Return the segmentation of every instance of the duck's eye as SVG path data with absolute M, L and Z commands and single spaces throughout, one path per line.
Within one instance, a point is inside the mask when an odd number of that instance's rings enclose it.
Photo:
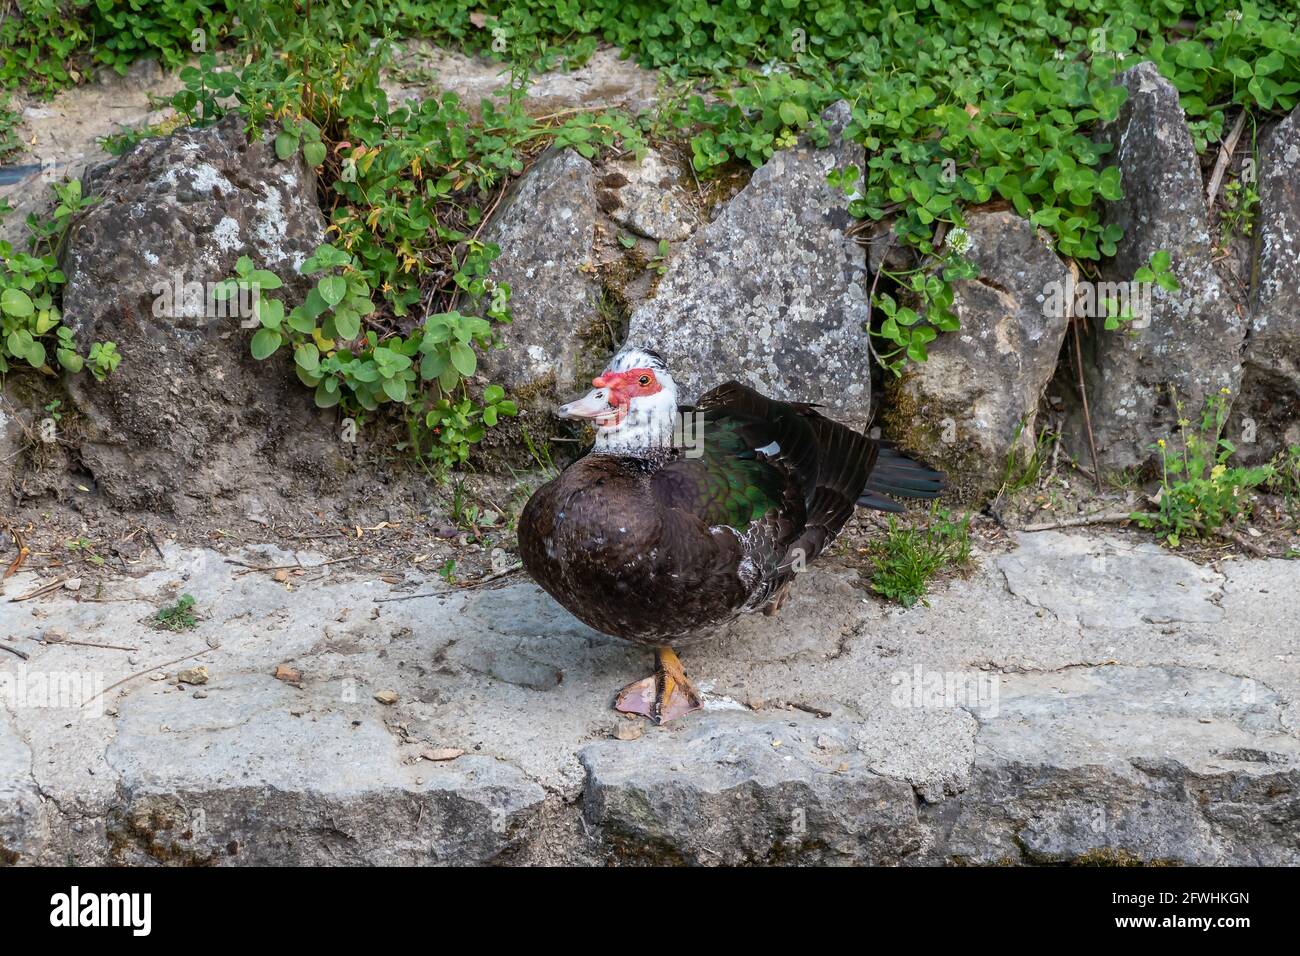
M 643 387 L 648 386 L 651 380 L 649 375 L 641 375 L 638 380 L 639 385 Z

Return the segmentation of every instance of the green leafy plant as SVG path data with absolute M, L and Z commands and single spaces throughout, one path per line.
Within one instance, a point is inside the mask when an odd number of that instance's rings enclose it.
M 341 405 L 346 413 L 358 416 L 390 403 L 402 407 L 407 416 L 412 448 L 439 467 L 461 463 L 470 449 L 501 417 L 517 415 L 518 409 L 499 386 L 488 385 L 477 402 L 468 394 L 467 381 L 477 371 L 477 349 L 491 344 L 491 321 L 456 311 L 431 315 L 408 335 L 395 334 L 382 337 L 374 329 L 362 329 L 362 321 L 375 310 L 370 288 L 353 256 L 331 245 L 323 245 L 301 265 L 303 275 L 320 275 L 302 303 L 286 313 L 282 300 L 261 295 L 263 289 L 282 289 L 282 281 L 270 271 L 256 269 L 247 256 L 236 263 L 236 276 L 218 285 L 215 295 L 226 300 L 239 291 L 252 294 L 258 326 L 249 345 L 254 359 L 266 360 L 286 344 L 292 351 L 297 378 L 314 390 L 316 405 L 325 408 Z
M 1171 256 L 1166 250 L 1157 250 L 1149 259 L 1147 264 L 1137 269 L 1130 287 L 1134 284 L 1154 285 L 1169 292 L 1179 291 L 1181 287 L 1171 270 Z M 1109 331 L 1119 329 L 1123 323 L 1131 323 L 1141 317 L 1134 312 L 1135 298 L 1139 297 L 1130 296 L 1128 302 L 1120 302 L 1113 299 L 1108 299 L 1100 304 L 1104 317 L 1104 328 Z
M 454 585 L 456 580 L 456 563 L 454 559 L 448 558 L 444 564 L 439 569 L 439 575 L 446 584 L 450 585 Z
M 178 632 L 191 629 L 197 626 L 198 622 L 193 610 L 195 603 L 194 597 L 189 594 L 182 594 L 176 603 L 159 609 L 154 618 L 157 628 Z
M 954 331 L 959 327 L 959 320 L 952 308 L 954 297 L 952 281 L 972 278 L 978 274 L 977 267 L 960 256 L 965 247 L 965 232 L 959 229 L 949 239 L 949 250 L 943 255 L 931 255 L 919 266 L 911 270 L 895 271 L 883 266 L 879 272 L 896 283 L 904 302 L 899 302 L 891 294 L 883 293 L 873 297 L 872 303 L 885 316 L 878 328 L 871 330 L 871 336 L 881 344 L 873 349 L 879 365 L 899 376 L 908 359 L 921 363 L 929 357 L 927 347 L 941 332 Z
M 1059 440 L 1059 436 L 1046 427 L 1041 428 L 1032 450 L 1027 452 L 1023 449 L 1020 440 L 1025 424 L 1023 420 L 1017 423 L 1004 467 L 999 495 L 1011 495 L 1026 488 L 1035 486 L 1042 475 L 1044 466 L 1048 463 L 1054 443 Z
M 1240 179 L 1233 179 L 1223 186 L 1223 203 L 1220 222 L 1221 230 L 1221 244 L 1227 244 L 1235 236 L 1248 237 L 1252 235 L 1255 217 L 1260 198 L 1253 182 L 1247 182 Z
M 33 214 L 27 220 L 31 253 L 15 251 L 10 243 L 0 240 L 0 375 L 10 370 L 10 362 L 22 362 L 33 368 L 51 371 L 50 361 L 70 372 L 80 372 L 86 363 L 78 350 L 73 331 L 63 325 L 59 304 L 61 287 L 67 279 L 58 267 L 57 255 L 73 215 L 90 204 L 82 197 L 80 181 L 72 181 L 52 186 L 57 202 L 48 219 L 40 219 Z M 110 342 L 91 344 L 92 373 L 100 380 L 120 362 L 115 345 Z
M 235 72 L 218 69 L 216 55 L 208 53 L 199 57 L 197 65 L 183 67 L 178 74 L 184 87 L 172 96 L 171 104 L 186 120 L 189 125 L 209 125 L 223 114 L 222 100 L 232 97 L 239 87 L 239 75 Z
M 667 262 L 669 254 L 669 243 L 662 239 L 658 242 L 656 255 L 651 258 L 646 266 L 662 276 L 667 272 Z
M 868 223 L 882 222 L 913 255 L 917 269 L 886 275 L 871 304 L 879 311 L 870 339 L 886 369 L 924 360 L 935 337 L 956 327 L 950 282 L 974 275 L 955 247 L 966 207 L 1004 201 L 1048 234 L 1058 253 L 1085 265 L 1114 254 L 1123 230 L 1101 216 L 1102 202 L 1122 199 L 1125 185 L 1095 127 L 1118 117 L 1127 95 L 1114 76 L 1147 59 L 1178 89 L 1197 149 L 1204 152 L 1223 136 L 1225 119 L 1242 110 L 1253 123 L 1292 110 L 1300 99 L 1300 14 L 1292 0 L 1166 0 L 1142 4 L 1109 0 L 898 0 L 872 5 L 839 0 L 497 0 L 481 5 L 466 3 L 268 0 L 257 5 L 230 0 L 22 0 L 23 16 L 0 18 L 1 82 L 49 91 L 81 79 L 92 62 L 120 69 L 148 55 L 173 68 L 200 53 L 183 71 L 174 104 L 188 121 L 208 123 L 232 107 L 241 110 L 253 131 L 273 122 L 277 153 L 286 158 L 298 150 L 318 172 L 333 245 L 351 255 L 377 306 L 371 325 L 407 333 L 405 316 L 473 311 L 490 288 L 494 249 L 478 236 L 504 185 L 548 139 L 589 157 L 641 151 L 645 135 L 686 139 L 694 177 L 730 176 L 804 140 L 819 147 L 830 140 L 823 110 L 840 99 L 850 104 L 842 135 L 867 151 L 862 168 L 833 170 L 827 181 L 847 194 L 850 213 Z M 662 71 L 664 93 L 654 114 L 633 119 L 618 110 L 579 108 L 533 118 L 524 110 L 528 63 L 538 69 L 583 64 L 600 41 L 616 45 L 642 65 Z M 511 66 L 505 96 L 468 109 L 450 93 L 391 105 L 380 77 L 393 37 L 418 36 L 504 61 Z M 1246 230 L 1253 205 L 1247 189 L 1229 184 L 1242 198 L 1224 217 L 1230 229 Z
M 1160 487 L 1155 498 L 1155 512 L 1135 512 L 1131 518 L 1142 528 L 1155 531 L 1170 547 L 1178 547 L 1184 537 L 1204 537 L 1249 516 L 1253 508 L 1253 490 L 1275 478 L 1276 471 L 1271 464 L 1253 467 L 1230 467 L 1228 462 L 1236 447 L 1221 435 L 1228 416 L 1228 389 L 1206 399 L 1199 422 L 1195 423 L 1183 417 L 1183 404 L 1175 397 L 1175 406 L 1179 415 L 1176 447 L 1170 447 L 1170 440 L 1159 439 L 1154 447 L 1161 459 Z
M 3 94 L 0 98 L 0 161 L 5 160 L 8 156 L 21 150 L 22 144 L 18 137 L 16 130 L 21 118 L 17 112 L 10 107 L 11 97 Z
M 921 525 L 904 525 L 894 516 L 890 516 L 886 537 L 872 547 L 871 587 L 876 592 L 907 607 L 913 606 L 925 596 L 930 580 L 944 567 L 963 565 L 969 561 L 971 546 L 969 536 L 970 514 L 955 520 L 950 511 L 934 506 Z

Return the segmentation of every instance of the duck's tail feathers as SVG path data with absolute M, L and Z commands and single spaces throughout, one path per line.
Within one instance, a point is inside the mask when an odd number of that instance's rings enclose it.
M 901 505 L 883 496 L 888 495 L 893 497 L 931 500 L 937 498 L 945 486 L 944 475 L 908 457 L 882 441 L 875 464 L 857 501 L 857 506 L 888 512 L 899 513 L 904 510 Z

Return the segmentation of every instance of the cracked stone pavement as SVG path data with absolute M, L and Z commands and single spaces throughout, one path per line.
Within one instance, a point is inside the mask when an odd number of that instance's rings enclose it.
M 12 602 L 45 582 L 32 572 L 11 576 L 0 599 L 0 642 L 31 657 L 0 651 L 0 862 L 249 864 L 626 862 L 1021 863 L 1068 861 L 1300 863 L 1299 563 L 1241 559 L 1203 568 L 1135 538 L 1043 532 L 1019 535 L 1010 553 L 981 555 L 972 575 L 942 585 L 925 606 L 905 610 L 879 602 L 850 571 L 814 568 L 801 578 L 779 617 L 750 616 L 682 657 L 709 697 L 709 708 L 659 729 L 611 712 L 615 690 L 649 671 L 650 655 L 588 630 L 522 577 L 472 590 L 425 582 L 420 599 L 334 564 L 282 583 L 209 551 L 167 545 L 157 569 L 103 588 Z M 151 616 L 179 592 L 195 596 L 199 627 L 177 633 L 153 629 Z M 237 555 L 252 565 L 291 564 L 294 554 L 263 546 Z M 201 688 L 176 683 L 179 670 L 205 665 L 211 678 Z M 280 664 L 300 673 L 296 684 L 272 676 Z M 53 630 L 68 641 L 41 642 Z

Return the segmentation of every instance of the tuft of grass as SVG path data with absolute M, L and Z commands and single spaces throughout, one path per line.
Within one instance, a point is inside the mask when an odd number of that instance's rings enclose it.
M 874 591 L 907 607 L 912 607 L 923 598 L 933 577 L 944 567 L 965 565 L 970 559 L 970 513 L 955 520 L 950 511 L 936 507 L 931 508 L 923 525 L 902 525 L 896 517 L 890 516 L 887 536 L 873 547 L 871 585 Z
M 198 622 L 193 612 L 195 601 L 192 595 L 183 594 L 174 605 L 162 607 L 155 616 L 155 623 L 159 628 L 178 632 L 191 629 L 197 626 Z
M 1042 474 L 1044 466 L 1050 461 L 1053 446 L 1060 436 L 1045 427 L 1040 430 L 1033 451 L 1026 454 L 1018 445 L 1024 426 L 1023 420 L 1017 425 L 1011 447 L 1005 463 L 999 496 L 1012 495 L 1019 491 L 1037 484 Z

